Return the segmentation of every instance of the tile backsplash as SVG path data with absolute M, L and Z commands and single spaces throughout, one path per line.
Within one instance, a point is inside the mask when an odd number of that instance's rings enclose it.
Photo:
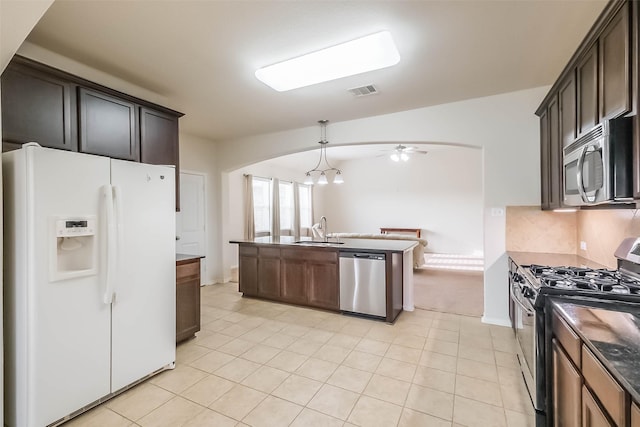
M 577 254 L 586 258 L 604 265 L 610 268 L 616 268 L 617 262 L 613 254 L 623 239 L 627 237 L 640 237 L 640 216 L 637 209 L 615 209 L 613 210 L 583 210 L 578 212 L 577 230 L 578 244 Z M 579 244 L 582 241 L 586 243 L 586 250 L 581 250 Z
M 627 237 L 640 237 L 640 217 L 638 209 L 581 210 L 574 213 L 558 213 L 550 211 L 542 211 L 539 206 L 514 206 L 506 208 L 506 251 L 514 251 L 560 253 L 576 254 L 611 268 L 616 268 L 617 262 L 614 256 L 614 252 L 622 240 Z M 580 249 L 580 242 L 586 243 L 586 250 Z
M 577 249 L 577 226 L 576 213 L 558 213 L 550 211 L 542 211 L 539 206 L 508 206 L 506 210 L 506 251 L 513 251 L 559 253 L 566 253 L 575 254 Z

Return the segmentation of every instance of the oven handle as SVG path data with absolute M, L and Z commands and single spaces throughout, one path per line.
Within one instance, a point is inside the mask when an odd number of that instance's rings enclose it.
M 510 291 L 511 299 L 521 307 L 525 313 L 529 316 L 534 316 L 535 312 L 531 310 L 523 304 L 515 294 L 515 289 L 514 291 L 515 283 L 512 283 L 510 287 Z

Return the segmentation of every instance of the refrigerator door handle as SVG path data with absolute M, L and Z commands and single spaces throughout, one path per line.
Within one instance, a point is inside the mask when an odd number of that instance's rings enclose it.
M 114 256 L 115 262 L 112 278 L 112 300 L 115 300 L 117 294 L 116 287 L 116 283 L 119 283 L 118 277 L 115 276 L 119 273 L 117 269 L 123 264 L 121 257 L 123 253 L 121 249 L 124 236 L 122 219 L 124 218 L 123 214 L 122 199 L 122 188 L 119 186 L 113 186 L 114 221 L 115 227 L 114 243 L 113 247 L 115 252 Z
M 105 200 L 105 207 L 107 227 L 106 246 L 106 280 L 105 293 L 103 298 L 103 302 L 108 305 L 112 303 L 114 294 L 113 285 L 116 268 L 116 222 L 114 208 L 114 195 L 113 188 L 110 184 L 103 186 L 103 193 Z

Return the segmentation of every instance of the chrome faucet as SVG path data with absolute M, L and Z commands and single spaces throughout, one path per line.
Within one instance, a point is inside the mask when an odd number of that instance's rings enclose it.
M 325 216 L 322 216 L 320 220 L 320 227 L 323 231 L 323 236 L 325 244 L 326 243 L 328 242 L 328 235 L 327 224 L 327 220 Z

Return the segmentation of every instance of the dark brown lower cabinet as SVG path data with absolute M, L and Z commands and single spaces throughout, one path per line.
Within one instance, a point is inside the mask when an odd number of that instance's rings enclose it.
M 280 249 L 276 248 L 258 248 L 259 257 L 258 260 L 258 278 L 257 282 L 258 290 L 258 295 L 268 298 L 281 298 L 281 268 Z
M 615 425 L 609 421 L 603 410 L 602 410 L 597 402 L 586 386 L 583 386 L 582 391 L 582 427 L 615 427 Z
M 256 296 L 284 302 L 333 310 L 339 310 L 338 255 L 338 251 L 329 249 L 303 248 L 282 248 L 275 246 L 258 246 L 241 244 L 239 248 L 239 291 L 248 296 Z
M 582 350 L 582 373 L 585 383 L 597 398 L 604 409 L 612 420 L 614 425 L 622 426 L 626 426 L 629 418 L 629 402 L 627 393 L 615 379 L 611 375 L 604 366 L 590 350 L 583 343 Z
M 241 245 L 239 249 L 239 291 L 246 295 L 253 296 L 258 296 L 258 248 L 254 246 L 247 246 Z
M 193 258 L 185 260 L 176 261 L 176 342 L 180 342 L 193 336 L 196 332 L 200 331 L 200 258 Z
M 582 411 L 581 398 L 582 378 L 579 371 L 575 367 L 555 338 L 552 343 L 553 377 L 553 412 L 554 426 L 559 427 L 581 426 L 581 417 Z
M 634 402 L 631 406 L 631 421 L 630 423 L 631 427 L 640 427 L 640 407 L 635 403 Z
M 309 305 L 328 309 L 339 310 L 339 286 L 327 286 L 327 284 L 338 283 L 338 271 L 337 264 L 331 264 L 309 263 L 307 270 L 308 272 L 308 291 Z
M 307 302 L 307 285 L 306 264 L 304 260 L 292 260 L 284 258 L 282 260 L 282 277 L 281 296 L 283 301 L 304 304 Z
M 553 418 L 553 426 L 612 427 L 640 427 L 640 408 L 630 402 L 630 394 L 612 374 L 591 349 L 566 318 L 562 317 L 559 311 L 554 310 L 552 314 L 553 334 L 551 355 L 552 359 L 552 368 Z M 579 348 L 580 352 L 575 351 Z

